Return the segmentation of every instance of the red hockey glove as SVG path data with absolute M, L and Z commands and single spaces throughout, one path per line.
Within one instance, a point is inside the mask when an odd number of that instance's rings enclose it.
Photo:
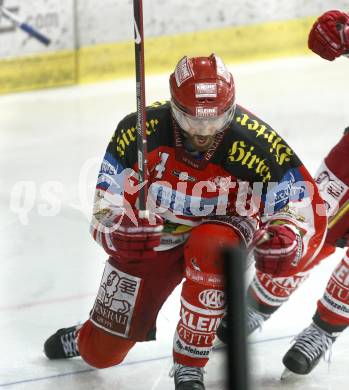
M 119 216 L 114 219 L 114 225 L 110 230 L 110 232 L 105 233 L 102 240 L 103 246 L 107 253 L 114 257 L 118 257 L 123 259 L 136 260 L 140 260 L 154 258 L 156 255 L 154 248 L 160 244 L 161 233 L 163 229 L 163 219 L 156 214 L 150 213 L 149 218 L 141 218 L 139 210 L 132 209 Z
M 335 10 L 328 11 L 318 18 L 314 24 L 309 34 L 308 43 L 308 47 L 314 52 L 323 58 L 332 61 L 336 58 L 344 54 L 348 54 L 349 48 L 349 15 L 343 12 Z
M 301 257 L 302 253 L 302 239 L 297 229 L 293 225 L 285 224 L 280 225 L 270 225 L 263 229 L 257 231 L 254 235 L 253 239 L 255 263 L 257 269 L 262 272 L 276 276 L 292 273 L 296 268 Z

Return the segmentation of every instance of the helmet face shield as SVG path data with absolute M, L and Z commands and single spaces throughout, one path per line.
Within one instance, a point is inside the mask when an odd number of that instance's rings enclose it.
M 189 58 L 185 56 L 178 63 L 174 71 L 170 76 L 170 84 L 172 115 L 181 129 L 191 136 L 212 136 L 226 129 L 233 118 L 235 111 L 235 86 L 233 76 L 220 58 L 213 53 L 208 57 L 197 57 Z
M 197 108 L 197 116 L 193 116 L 180 109 L 172 99 L 171 104 L 172 113 L 175 119 L 181 129 L 190 135 L 207 136 L 214 136 L 218 133 L 224 131 L 234 117 L 236 105 L 234 102 L 226 111 L 219 115 L 217 115 L 217 111 L 213 108 L 207 109 Z

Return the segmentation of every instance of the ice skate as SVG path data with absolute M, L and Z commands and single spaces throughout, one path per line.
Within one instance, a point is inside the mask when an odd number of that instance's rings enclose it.
M 331 347 L 336 338 L 336 337 L 324 331 L 314 324 L 312 324 L 305 329 L 296 337 L 294 345 L 288 350 L 283 359 L 283 363 L 286 368 L 281 377 L 281 379 L 286 379 L 294 374 L 303 375 L 309 374 L 319 362 L 320 358 L 324 356 L 326 352 L 331 350 Z
M 247 336 L 251 335 L 254 331 L 258 329 L 262 329 L 263 323 L 267 320 L 269 319 L 270 315 L 264 314 L 248 306 L 247 308 L 246 315 L 246 326 Z
M 175 363 L 170 373 L 170 377 L 174 377 L 175 386 L 175 390 L 205 390 L 204 382 L 203 381 L 204 369 L 199 367 L 193 367 L 181 365 L 182 364 Z
M 270 316 L 257 311 L 249 306 L 248 306 L 246 310 L 246 328 L 247 336 L 253 333 L 256 329 L 260 328 L 261 330 L 263 324 Z M 214 349 L 219 349 L 224 347 L 228 342 L 228 338 L 229 330 L 228 332 L 227 314 L 222 319 L 218 327 L 217 332 L 217 338 L 215 341 Z
M 81 327 L 81 325 L 78 325 L 67 328 L 60 329 L 54 334 L 48 338 L 44 344 L 44 352 L 46 356 L 50 359 L 62 359 L 80 356 L 78 349 L 76 340 L 77 332 Z

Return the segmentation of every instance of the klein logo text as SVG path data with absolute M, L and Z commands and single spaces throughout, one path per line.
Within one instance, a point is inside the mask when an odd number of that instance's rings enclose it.
M 202 317 L 188 311 L 183 308 L 181 310 L 181 318 L 183 323 L 187 328 L 195 331 L 206 332 L 206 333 L 211 332 L 215 332 L 217 329 L 220 322 L 220 317 Z
M 201 118 L 210 118 L 217 117 L 218 110 L 217 107 L 210 108 L 198 107 L 196 109 L 196 117 Z
M 217 96 L 217 84 L 215 83 L 196 83 L 195 86 L 195 94 L 196 98 L 216 98 Z

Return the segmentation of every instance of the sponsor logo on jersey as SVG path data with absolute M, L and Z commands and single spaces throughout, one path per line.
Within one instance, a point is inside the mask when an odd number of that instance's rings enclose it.
M 199 346 L 212 346 L 215 337 L 214 333 L 211 332 L 207 333 L 201 333 L 203 332 L 198 333 L 189 329 L 183 325 L 184 324 L 179 323 L 177 328 L 177 332 L 180 338 L 187 343 L 192 345 Z
M 215 83 L 196 83 L 195 86 L 195 94 L 196 98 L 200 99 L 201 98 L 216 98 L 217 96 L 217 84 Z
M 173 170 L 172 173 L 174 176 L 178 177 L 180 181 L 186 181 L 195 182 L 197 179 L 194 177 L 189 175 L 188 172 L 182 172 L 177 170 Z
M 343 286 L 348 288 L 349 286 L 349 269 L 348 264 L 343 261 L 342 261 L 340 265 L 338 266 L 334 272 L 333 277 Z
M 122 128 L 121 127 L 120 131 L 115 133 L 111 141 L 116 143 L 117 151 L 120 157 L 124 156 L 126 151 L 131 144 L 137 140 L 137 127 L 131 127 L 126 129 Z M 146 122 L 146 132 L 147 136 L 151 136 L 153 134 L 157 132 L 157 126 L 159 123 L 158 119 L 152 119 Z
M 270 169 L 268 165 L 264 156 L 262 157 L 254 152 L 255 148 L 254 146 L 248 146 L 246 142 L 242 140 L 234 142 L 228 152 L 228 162 L 239 163 L 243 166 L 250 170 L 252 170 L 259 175 L 264 183 L 271 181 L 271 176 Z
M 325 170 L 321 172 L 320 173 L 315 180 L 319 188 L 319 189 L 322 193 L 325 192 L 329 195 L 337 200 L 341 199 L 343 194 L 348 188 L 347 186 L 334 176 L 333 176 L 329 171 Z
M 100 173 L 109 174 L 107 175 L 112 175 L 116 173 L 116 168 L 106 159 L 104 159 L 101 166 Z
M 208 308 L 215 309 L 219 309 L 224 307 L 225 305 L 225 296 L 224 292 L 220 290 L 210 289 L 209 290 L 205 290 L 200 293 L 199 296 L 199 300 L 202 304 L 204 306 Z
M 196 313 L 191 312 L 182 307 L 181 310 L 181 319 L 184 325 L 188 328 L 195 331 L 206 332 L 215 332 L 217 329 L 221 319 L 220 317 L 215 317 L 201 316 Z
M 280 209 L 278 215 L 281 218 L 283 218 L 283 216 L 294 219 L 303 223 L 306 221 L 306 217 L 305 216 L 295 212 L 295 210 L 291 209 L 290 205 L 288 203 L 287 205 Z
M 252 119 L 244 112 L 241 116 L 237 116 L 235 120 L 243 127 L 255 134 L 256 138 L 262 137 L 269 145 L 270 143 L 269 153 L 273 155 L 277 163 L 281 166 L 285 163 L 290 161 L 294 153 L 290 147 L 284 143 L 283 139 L 277 135 L 277 133 L 269 128 L 265 124 L 260 124 L 258 120 Z
M 140 278 L 126 274 L 118 270 L 109 263 L 107 263 L 105 268 L 100 287 L 91 315 L 91 321 L 97 326 L 113 334 L 125 336 L 129 334 L 133 312 L 141 282 Z
M 108 190 L 112 193 L 123 194 L 123 184 L 125 175 L 124 168 L 110 153 L 106 153 L 106 154 L 102 163 L 97 182 L 97 188 L 100 189 Z
M 224 284 L 224 279 L 223 275 L 212 274 L 204 273 L 201 271 L 195 270 L 189 267 L 186 267 L 185 272 L 186 278 L 193 281 L 204 285 L 211 286 L 223 286 Z
M 271 209 L 268 211 L 275 211 L 280 210 L 285 207 L 288 203 L 293 201 L 298 202 L 305 198 L 309 196 L 306 188 L 306 184 L 301 175 L 297 169 L 293 169 L 286 172 L 286 173 L 281 180 L 275 187 L 268 191 L 266 198 L 266 206 Z M 289 214 L 290 210 L 287 211 Z
M 315 181 L 319 190 L 321 196 L 324 201 L 327 215 L 331 217 L 335 216 L 338 212 L 339 207 L 342 199 L 347 194 L 348 188 L 347 184 L 342 181 L 328 169 L 324 161 L 323 161 L 317 173 Z M 343 207 L 343 205 L 340 206 Z
M 193 72 L 189 63 L 188 58 L 189 57 L 183 57 L 179 62 L 176 67 L 175 72 L 175 77 L 178 88 L 179 87 L 187 80 L 193 77 Z
M 224 191 L 228 191 L 231 186 L 232 180 L 231 181 L 231 176 L 226 177 L 222 176 L 217 176 L 215 177 L 210 178 L 206 181 L 211 182 L 212 182 L 216 189 L 222 188 Z
M 181 338 L 176 331 L 174 342 L 174 348 L 175 352 L 188 356 L 196 358 L 197 357 L 207 357 L 209 354 L 213 346 L 203 347 L 195 345 L 189 345 L 183 340 Z
M 296 275 L 288 277 L 272 278 L 270 275 L 261 273 L 262 272 L 257 271 L 257 275 L 258 277 L 254 279 L 253 283 L 253 288 L 256 293 L 259 292 L 264 297 L 263 301 L 266 300 L 273 306 L 273 301 L 278 302 L 287 300 L 289 296 L 293 293 L 308 276 L 306 273 L 300 273 Z
M 349 319 L 349 305 L 345 304 L 345 299 L 343 303 L 342 299 L 334 299 L 331 295 L 326 292 L 321 299 L 321 303 L 328 309 L 338 315 L 347 319 Z M 345 298 L 347 300 L 349 296 L 348 291 L 347 294 Z

